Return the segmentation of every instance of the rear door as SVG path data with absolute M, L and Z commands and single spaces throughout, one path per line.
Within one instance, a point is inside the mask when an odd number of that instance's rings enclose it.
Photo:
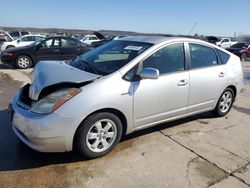
M 60 60 L 61 55 L 60 44 L 60 38 L 49 38 L 38 45 L 36 49 L 36 53 L 37 61 L 46 60 Z
M 81 54 L 81 47 L 79 43 L 78 45 L 78 41 L 70 38 L 61 38 L 61 55 L 60 59 L 63 60 L 71 59 L 72 58 L 76 56 Z
M 220 64 L 219 58 L 218 58 L 217 54 L 214 49 L 208 46 L 201 44 L 193 43 L 189 43 L 190 63 L 190 89 L 188 105 L 188 112 L 196 112 L 203 111 L 211 109 L 216 104 L 219 97 L 223 89 L 225 88 L 227 80 L 227 72 L 226 65 Z

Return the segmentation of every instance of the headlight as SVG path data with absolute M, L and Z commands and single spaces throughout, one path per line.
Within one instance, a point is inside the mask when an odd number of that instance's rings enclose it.
M 75 88 L 64 88 L 48 95 L 40 100 L 32 106 L 31 111 L 37 113 L 42 114 L 46 114 L 50 113 L 54 111 L 71 98 L 79 93 L 80 93 L 81 89 Z
M 9 52 L 4 52 L 3 55 L 6 56 L 12 57 L 13 55 L 13 53 Z

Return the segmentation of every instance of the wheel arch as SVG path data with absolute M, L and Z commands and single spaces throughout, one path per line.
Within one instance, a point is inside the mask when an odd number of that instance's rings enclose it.
M 122 124 L 123 128 L 122 136 L 124 136 L 126 134 L 127 130 L 127 119 L 125 115 L 121 111 L 114 108 L 102 108 L 104 109 L 100 109 L 95 111 L 91 113 L 83 119 L 79 125 L 78 126 L 74 134 L 73 138 L 72 149 L 75 148 L 75 143 L 78 131 L 80 127 L 88 117 L 92 115 L 97 113 L 106 112 L 111 113 L 117 116 L 120 120 Z
M 237 95 L 237 88 L 233 85 L 229 85 L 229 86 L 225 88 L 225 89 L 229 88 L 233 90 L 234 94 L 234 101 Z
M 24 54 L 20 54 L 16 56 L 15 63 L 17 61 L 18 57 L 22 56 L 26 56 L 30 58 L 32 62 L 32 66 L 34 62 L 34 60 L 29 54 L 23 53 Z

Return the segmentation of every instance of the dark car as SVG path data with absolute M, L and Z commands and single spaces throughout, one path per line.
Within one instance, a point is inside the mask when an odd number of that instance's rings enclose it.
M 34 66 L 37 62 L 45 60 L 67 60 L 82 54 L 93 48 L 91 47 L 90 47 L 73 38 L 67 37 L 57 36 L 55 37 L 49 37 L 35 42 L 28 46 L 8 49 L 3 51 L 1 54 L 1 61 L 4 63 L 15 65 L 15 67 L 22 69 L 28 68 Z
M 250 58 L 250 43 L 237 43 L 233 45 L 229 48 L 226 48 L 226 50 L 231 51 L 229 52 L 233 53 L 241 58 L 242 61 L 243 59 L 243 61 L 247 59 L 248 58 Z

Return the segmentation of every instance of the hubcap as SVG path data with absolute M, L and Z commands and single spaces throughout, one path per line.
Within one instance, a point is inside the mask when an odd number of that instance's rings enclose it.
M 232 103 L 232 96 L 231 92 L 228 92 L 228 91 L 224 93 L 220 101 L 220 105 L 219 108 L 220 106 L 220 111 L 223 113 L 227 112 L 229 109 Z
M 27 68 L 28 67 L 30 63 L 29 59 L 25 57 L 22 57 L 18 59 L 18 65 L 23 68 Z
M 92 126 L 89 131 L 86 138 L 87 147 L 92 151 L 98 153 L 98 152 L 102 152 L 108 149 L 114 142 L 117 135 L 117 130 L 116 125 L 112 120 L 106 119 L 102 119 L 104 120 L 100 120 L 93 125 Z

